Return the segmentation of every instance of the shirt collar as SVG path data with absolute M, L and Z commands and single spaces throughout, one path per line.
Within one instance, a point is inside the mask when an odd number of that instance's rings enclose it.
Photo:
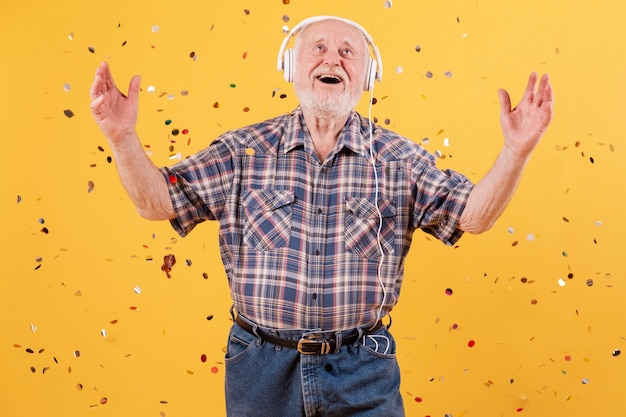
M 337 150 L 339 151 L 343 146 L 362 156 L 366 156 L 366 152 L 369 145 L 369 122 L 356 112 L 352 111 L 345 125 L 339 134 Z M 284 151 L 286 153 L 299 146 L 306 146 L 306 142 L 311 141 L 309 132 L 305 125 L 301 108 L 297 107 L 293 112 L 288 115 L 285 132 Z

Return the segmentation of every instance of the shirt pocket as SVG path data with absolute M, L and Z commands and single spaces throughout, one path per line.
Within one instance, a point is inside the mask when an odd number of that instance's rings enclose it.
M 293 193 L 285 190 L 265 189 L 258 190 L 254 189 L 248 192 L 243 201 L 246 219 L 244 230 L 244 242 L 248 247 L 260 251 L 266 251 L 288 246 L 290 238 L 294 197 Z
M 396 217 L 396 208 L 391 200 L 379 200 L 378 209 L 375 203 L 365 198 L 349 197 L 345 199 L 345 207 L 346 211 L 345 220 L 345 239 L 346 251 L 350 252 L 364 258 L 375 258 L 380 256 L 379 241 L 378 231 L 380 226 L 380 244 L 385 255 L 394 254 L 394 237 Z M 379 214 L 379 210 L 382 217 L 382 228 Z

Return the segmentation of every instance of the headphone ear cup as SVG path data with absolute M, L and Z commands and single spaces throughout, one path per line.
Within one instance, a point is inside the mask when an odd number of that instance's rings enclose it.
M 284 79 L 288 82 L 293 82 L 294 64 L 294 53 L 293 49 L 287 49 L 284 54 L 283 59 L 283 71 Z
M 375 60 L 371 58 L 369 58 L 368 70 L 367 70 L 365 83 L 364 90 L 366 91 L 370 91 L 373 89 L 376 78 L 377 72 L 377 64 Z

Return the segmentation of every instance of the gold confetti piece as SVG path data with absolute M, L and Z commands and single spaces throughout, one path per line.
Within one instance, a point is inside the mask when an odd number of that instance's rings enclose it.
M 88 180 L 88 187 L 87 192 L 90 193 L 93 191 L 94 187 L 94 182 L 90 180 L 89 182 Z
M 252 148 L 246 148 L 246 154 L 250 156 L 254 155 L 255 154 L 255 150 Z

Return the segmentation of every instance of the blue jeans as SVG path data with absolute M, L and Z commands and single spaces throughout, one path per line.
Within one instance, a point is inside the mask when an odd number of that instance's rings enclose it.
M 399 390 L 400 374 L 396 359 L 395 342 L 385 325 L 352 345 L 342 346 L 339 352 L 325 355 L 302 355 L 294 349 L 280 347 L 263 341 L 234 324 L 230 331 L 225 360 L 226 368 L 225 386 L 227 417 L 331 417 L 335 416 L 382 417 L 404 416 L 403 401 Z M 285 331 L 278 334 L 281 338 L 298 340 L 302 332 Z

